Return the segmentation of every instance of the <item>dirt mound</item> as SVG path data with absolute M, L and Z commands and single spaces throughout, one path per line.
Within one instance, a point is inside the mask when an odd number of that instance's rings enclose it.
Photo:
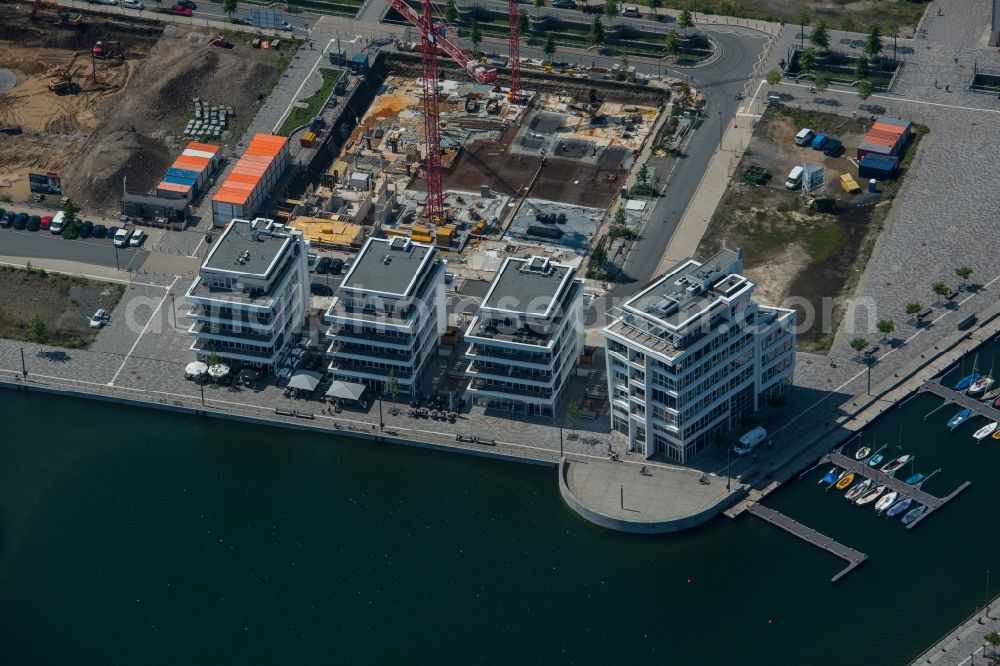
M 162 178 L 165 167 L 172 159 L 173 151 L 165 141 L 125 129 L 118 129 L 103 134 L 99 144 L 88 149 L 82 158 L 75 161 L 66 176 L 64 186 L 71 195 L 85 206 L 105 209 L 117 207 L 124 181 L 131 192 L 144 192 L 155 186 Z

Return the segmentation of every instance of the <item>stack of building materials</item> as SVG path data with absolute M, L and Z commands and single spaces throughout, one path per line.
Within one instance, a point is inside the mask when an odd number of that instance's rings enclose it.
M 289 163 L 288 138 L 265 134 L 257 134 L 250 143 L 246 151 L 219 188 L 212 201 L 213 217 L 214 225 L 224 225 L 234 218 L 253 219 L 260 211 L 265 201 L 283 175 Z
M 228 105 L 210 105 L 205 103 L 198 98 L 194 98 L 194 118 L 188 122 L 183 134 L 188 137 L 199 137 L 205 139 L 217 139 L 226 131 L 230 117 L 235 116 L 233 107 Z
M 875 122 L 858 147 L 857 152 L 857 159 L 861 159 L 867 154 L 872 153 L 882 155 L 899 155 L 910 136 L 911 122 L 903 120 L 884 117 Z
M 191 142 L 168 169 L 162 182 L 157 185 L 157 195 L 166 198 L 181 198 L 192 201 L 204 187 L 218 166 L 218 155 L 220 146 L 195 142 Z

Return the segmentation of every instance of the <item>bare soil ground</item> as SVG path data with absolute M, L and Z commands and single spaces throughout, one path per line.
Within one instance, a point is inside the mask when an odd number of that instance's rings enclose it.
M 193 117 L 193 98 L 234 107 L 235 115 L 225 147 L 231 149 L 253 117 L 272 80 L 284 68 L 290 55 L 278 50 L 253 49 L 246 41 L 237 41 L 234 49 L 221 49 L 208 45 L 212 35 L 207 31 L 152 22 L 85 15 L 84 30 L 69 30 L 53 26 L 54 14 L 40 11 L 36 20 L 28 17 L 29 4 L 0 6 L 0 67 L 13 71 L 22 82 L 0 97 L 0 124 L 20 124 L 27 131 L 19 137 L 0 137 L 0 194 L 22 195 L 27 170 L 49 170 L 61 172 L 64 192 L 93 213 L 116 214 L 123 179 L 131 192 L 142 192 L 154 187 L 187 140 L 180 136 L 188 119 Z M 128 61 L 118 67 L 105 63 L 98 64 L 98 82 L 109 89 L 59 97 L 46 89 L 50 74 L 68 63 L 75 51 L 88 49 L 98 38 L 122 41 Z M 90 56 L 80 56 L 73 68 L 78 76 L 90 72 Z M 21 109 L 25 109 L 4 120 L 3 109 Z M 48 111 L 32 110 L 31 105 L 44 106 Z M 85 92 L 89 87 L 86 79 L 79 82 Z
M 40 270 L 27 270 L 0 266 L 0 294 L 4 294 L 0 306 L 0 338 L 29 340 L 28 322 L 37 315 L 45 324 L 48 332 L 48 344 L 76 348 L 85 348 L 91 344 L 96 336 L 96 329 L 90 329 L 88 319 L 97 309 L 104 308 L 110 312 L 119 301 L 124 291 L 122 286 L 44 272 Z
M 850 161 L 866 128 L 863 122 L 832 115 L 788 111 L 771 113 L 759 124 L 748 150 L 712 220 L 698 250 L 698 256 L 708 257 L 723 247 L 744 248 L 746 274 L 758 285 L 756 294 L 762 302 L 793 307 L 798 311 L 800 325 L 809 323 L 810 309 L 816 318 L 815 323 L 799 331 L 799 347 L 808 350 L 824 349 L 836 324 L 836 313 L 831 299 L 842 295 L 851 276 L 864 269 L 858 263 L 864 241 L 875 232 L 868 223 L 879 195 L 848 194 L 839 187 L 839 175 L 844 172 L 856 173 L 856 168 Z M 784 186 L 788 171 L 806 161 L 822 164 L 826 167 L 826 186 L 822 190 L 832 198 L 831 211 L 825 212 L 804 206 L 801 191 L 788 191 Z M 844 156 L 836 158 L 825 157 L 821 152 L 794 145 L 794 136 L 803 125 L 828 132 L 842 140 L 847 148 Z M 742 179 L 743 172 L 751 163 L 766 166 L 772 178 L 765 186 L 748 186 Z
M 516 126 L 507 129 L 498 142 L 481 141 L 465 146 L 452 167 L 443 172 L 443 185 L 445 189 L 478 191 L 481 185 L 489 185 L 492 190 L 504 194 L 513 195 L 530 183 L 541 163 L 538 158 L 506 151 L 517 130 Z M 604 169 L 572 159 L 560 159 L 549 157 L 529 193 L 531 197 L 577 205 L 599 208 L 608 208 L 627 174 L 619 169 Z

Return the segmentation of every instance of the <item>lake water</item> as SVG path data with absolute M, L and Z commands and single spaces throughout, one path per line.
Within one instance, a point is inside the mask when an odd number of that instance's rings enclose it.
M 970 436 L 980 418 L 950 434 L 944 424 L 954 407 L 922 420 L 940 401 L 920 396 L 864 432 L 864 439 L 916 454 L 915 470 L 943 469 L 924 489 L 942 496 L 967 479 L 974 486 L 912 531 L 822 491 L 816 483 L 824 469 L 779 491 L 765 503 L 871 556 L 868 562 L 835 586 L 828 582 L 844 563 L 748 515 L 673 536 L 644 537 L 613 533 L 587 524 L 563 505 L 551 469 L 33 394 L 1 392 L 0 417 L 5 425 L 0 454 L 0 628 L 6 663 L 365 663 L 606 664 L 648 659 L 667 664 L 842 664 L 846 658 L 881 664 L 904 664 L 984 601 L 990 566 L 1000 588 L 999 538 L 993 524 L 1000 442 L 991 439 L 978 448 Z

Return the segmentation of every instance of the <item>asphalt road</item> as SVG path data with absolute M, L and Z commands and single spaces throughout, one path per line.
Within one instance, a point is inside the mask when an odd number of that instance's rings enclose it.
M 24 230 L 1 229 L 0 234 L 0 256 L 8 256 L 51 259 L 78 262 L 101 266 L 139 269 L 151 253 L 145 250 L 133 248 L 122 248 L 116 250 L 111 239 L 83 239 L 67 240 L 46 231 L 31 232 Z

